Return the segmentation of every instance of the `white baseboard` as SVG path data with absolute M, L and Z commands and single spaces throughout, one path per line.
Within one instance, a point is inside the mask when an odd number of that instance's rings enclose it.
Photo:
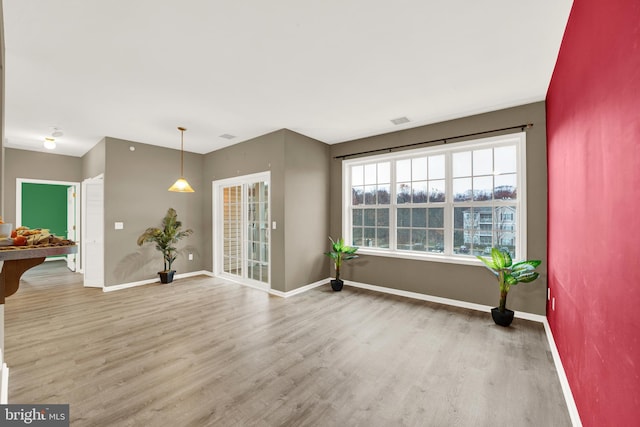
M 7 404 L 8 400 L 8 389 L 9 373 L 9 369 L 3 359 L 4 355 L 4 304 L 0 304 L 0 404 Z M 0 271 L 2 270 L 4 261 L 0 261 Z
M 559 379 L 572 423 L 573 427 L 581 427 L 582 425 L 579 414 L 562 362 L 548 321 L 546 318 L 543 323 L 554 362 Z
M 9 369 L 6 364 L 7 363 L 2 363 L 0 369 L 0 404 L 6 405 L 8 402 L 8 391 L 9 373 Z
M 285 298 L 291 297 L 328 283 L 332 279 L 328 278 L 297 288 L 287 292 L 272 289 L 268 292 L 273 295 Z
M 440 297 L 419 293 L 367 284 L 353 281 L 344 281 L 345 285 L 371 290 L 384 293 L 432 302 L 469 309 L 479 311 L 490 312 L 493 307 L 489 306 L 457 300 Z M 546 321 L 546 316 L 523 312 L 516 312 L 515 317 L 542 323 Z
M 150 279 L 139 281 L 121 284 L 103 287 L 103 292 L 108 292 L 120 290 L 124 289 L 129 288 L 151 284 L 160 282 L 159 277 L 154 279 Z M 202 269 L 201 271 L 190 272 L 178 274 L 174 275 L 174 279 L 178 279 L 196 276 L 201 275 L 205 275 L 213 277 L 211 273 Z

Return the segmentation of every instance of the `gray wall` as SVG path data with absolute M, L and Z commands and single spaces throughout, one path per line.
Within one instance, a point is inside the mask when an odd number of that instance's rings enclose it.
M 168 187 L 180 176 L 180 154 L 178 150 L 164 148 L 106 137 L 85 154 L 82 158 L 6 148 L 5 183 L 6 222 L 15 223 L 16 178 L 22 178 L 77 182 L 104 174 L 105 217 L 105 286 L 109 286 L 155 278 L 163 266 L 161 254 L 150 243 L 141 248 L 136 245 L 137 238 L 147 227 L 159 226 L 164 215 L 169 207 L 173 207 L 186 228 L 192 228 L 195 234 L 180 242 L 178 247 L 181 251 L 174 265 L 178 273 L 203 270 L 203 247 L 209 244 L 209 237 L 203 233 L 202 199 L 205 192 L 202 183 L 202 155 L 185 152 L 185 176 L 197 192 L 189 194 L 167 192 Z M 124 230 L 114 230 L 115 221 L 124 222 Z M 188 261 L 186 255 L 189 251 L 194 254 L 194 261 Z M 135 147 L 136 151 L 129 151 L 131 146 Z
M 167 210 L 173 206 L 185 228 L 191 228 L 195 233 L 178 243 L 179 254 L 172 268 L 179 274 L 203 270 L 203 245 L 211 240 L 203 225 L 202 199 L 207 190 L 203 185 L 202 177 L 203 155 L 185 152 L 184 161 L 184 175 L 194 189 L 196 193 L 175 193 L 166 191 L 180 175 L 180 151 L 107 137 L 105 141 L 105 172 L 104 181 L 105 217 L 105 286 L 120 284 L 155 278 L 163 266 L 162 255 L 150 242 L 138 248 L 136 241 L 139 235 L 148 227 L 159 227 Z M 114 222 L 124 222 L 124 229 L 115 231 Z M 187 252 L 194 253 L 194 261 L 187 261 Z
M 272 233 L 272 289 L 286 291 L 332 276 L 331 264 L 321 254 L 328 249 L 327 235 L 336 237 L 341 235 L 342 172 L 341 161 L 332 157 L 360 151 L 382 148 L 527 123 L 535 124 L 527 134 L 528 257 L 543 259 L 542 278 L 532 284 L 521 284 L 511 290 L 508 305 L 515 310 L 545 315 L 546 279 L 546 165 L 545 108 L 543 102 L 523 106 L 329 146 L 288 130 L 281 130 L 204 155 L 185 153 L 185 176 L 197 192 L 189 194 L 169 193 L 167 189 L 179 175 L 179 151 L 106 137 L 81 159 L 37 152 L 7 149 L 4 187 L 6 203 L 12 203 L 5 213 L 15 216 L 15 177 L 75 181 L 105 173 L 105 286 L 155 278 L 162 265 L 161 255 L 149 244 L 141 248 L 136 245 L 136 238 L 149 226 L 158 226 L 167 208 L 174 207 L 185 226 L 194 230 L 195 234 L 180 243 L 182 252 L 174 266 L 178 273 L 212 269 L 212 181 L 271 170 L 271 213 L 278 226 Z M 492 276 L 481 267 L 382 257 L 364 256 L 344 266 L 344 279 L 493 306 L 497 304 L 498 290 Z M 40 166 L 21 172 L 18 165 L 23 158 Z M 114 230 L 115 221 L 124 222 L 124 230 Z M 186 261 L 187 252 L 194 253 L 194 261 Z
M 9 148 L 5 148 L 4 183 L 5 211 L 5 221 L 16 225 L 16 178 L 59 181 L 81 182 L 82 160 L 77 157 L 52 154 Z
M 212 237 L 212 181 L 262 172 L 271 171 L 271 220 L 277 222 L 278 226 L 276 230 L 271 230 L 271 284 L 273 289 L 284 291 L 285 275 L 284 236 L 284 209 L 284 131 L 280 130 L 219 150 L 204 155 L 204 176 L 203 180 L 207 186 L 207 192 L 204 196 L 203 204 L 205 213 L 206 235 L 210 241 Z M 213 271 L 212 244 L 207 246 L 205 269 Z
M 329 182 L 330 150 L 328 145 L 291 131 L 285 131 L 285 245 L 286 271 L 285 290 L 289 291 L 298 287 L 327 278 L 326 267 L 328 260 L 323 254 L 328 248 L 329 242 L 328 238 L 329 232 L 328 222 L 329 214 Z
M 271 285 L 273 289 L 285 292 L 327 278 L 326 269 L 321 253 L 326 249 L 328 230 L 328 194 L 329 150 L 328 145 L 288 130 L 283 129 L 260 137 L 206 154 L 204 161 L 204 180 L 209 187 L 204 201 L 205 221 L 208 227 L 208 236 L 212 236 L 212 188 L 211 181 L 261 172 L 271 171 L 271 220 L 277 222 L 277 229 L 271 231 Z M 205 268 L 213 270 L 211 246 L 209 245 Z
M 330 227 L 332 236 L 340 236 L 342 228 L 342 176 L 341 161 L 336 156 L 368 150 L 390 147 L 529 123 L 535 124 L 527 133 L 527 250 L 529 259 L 540 259 L 544 261 L 539 270 L 542 276 L 536 282 L 514 286 L 509 294 L 508 307 L 514 310 L 545 315 L 547 268 L 546 258 L 547 228 L 546 130 L 544 101 L 522 106 L 406 130 L 347 142 L 331 146 L 331 200 Z M 454 264 L 363 255 L 359 259 L 345 264 L 343 268 L 344 279 L 452 299 L 493 306 L 497 306 L 499 291 L 494 277 L 482 267 Z
M 106 141 L 104 137 L 82 157 L 82 176 L 83 180 L 97 177 L 99 175 L 104 174 L 106 161 Z

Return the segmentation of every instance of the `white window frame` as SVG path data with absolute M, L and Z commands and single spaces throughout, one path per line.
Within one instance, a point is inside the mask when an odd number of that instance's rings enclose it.
M 471 265 L 482 265 L 474 255 L 453 254 L 453 215 L 454 207 L 472 205 L 477 207 L 488 206 L 500 206 L 500 201 L 480 202 L 453 202 L 452 154 L 455 152 L 497 147 L 507 145 L 515 145 L 517 160 L 517 198 L 515 202 L 516 208 L 516 259 L 526 259 L 527 237 L 526 148 L 526 132 L 518 133 L 446 144 L 435 146 L 344 160 L 342 164 L 342 235 L 348 243 L 352 244 L 351 189 L 351 167 L 376 162 L 391 161 L 391 185 L 389 221 L 389 249 L 360 246 L 359 254 Z M 444 207 L 444 235 L 445 249 L 444 253 L 409 251 L 395 249 L 397 232 L 396 225 L 396 211 L 398 206 L 396 202 L 396 183 L 395 162 L 402 159 L 432 155 L 445 154 L 446 202 L 432 203 L 427 207 Z M 514 201 L 509 201 L 506 205 L 513 205 Z

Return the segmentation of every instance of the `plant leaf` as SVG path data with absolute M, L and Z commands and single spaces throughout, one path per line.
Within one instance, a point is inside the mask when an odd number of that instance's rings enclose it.
M 475 256 L 484 263 L 486 267 L 493 271 L 495 273 L 498 268 L 492 260 L 489 260 L 477 255 Z
M 525 260 L 527 261 L 523 261 L 515 263 L 512 268 L 515 269 L 522 265 L 528 265 L 534 268 L 538 267 L 541 263 L 543 261 L 539 260 Z
M 512 275 L 508 273 L 505 273 L 504 275 L 504 279 L 507 284 L 510 285 L 515 285 L 518 283 L 518 279 Z
M 498 270 L 506 267 L 506 260 L 503 252 L 498 249 L 494 247 L 491 251 L 491 256 L 494 264 Z
M 526 271 L 528 272 L 523 272 L 519 275 L 515 276 L 517 281 L 525 283 L 527 283 L 531 282 L 535 280 L 539 277 L 539 273 L 538 272 L 530 271 Z
M 338 255 L 338 253 L 334 252 L 325 252 L 324 254 L 332 259 L 337 259 Z
M 509 252 L 504 250 L 502 250 L 500 251 L 503 256 L 505 260 L 505 268 L 511 267 L 513 263 L 513 261 Z

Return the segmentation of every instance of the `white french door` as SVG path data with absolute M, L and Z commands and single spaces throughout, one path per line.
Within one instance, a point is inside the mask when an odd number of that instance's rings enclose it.
M 214 270 L 216 275 L 234 280 L 249 286 L 265 290 L 270 290 L 270 199 L 269 194 L 270 172 L 216 181 L 213 183 L 214 251 Z

